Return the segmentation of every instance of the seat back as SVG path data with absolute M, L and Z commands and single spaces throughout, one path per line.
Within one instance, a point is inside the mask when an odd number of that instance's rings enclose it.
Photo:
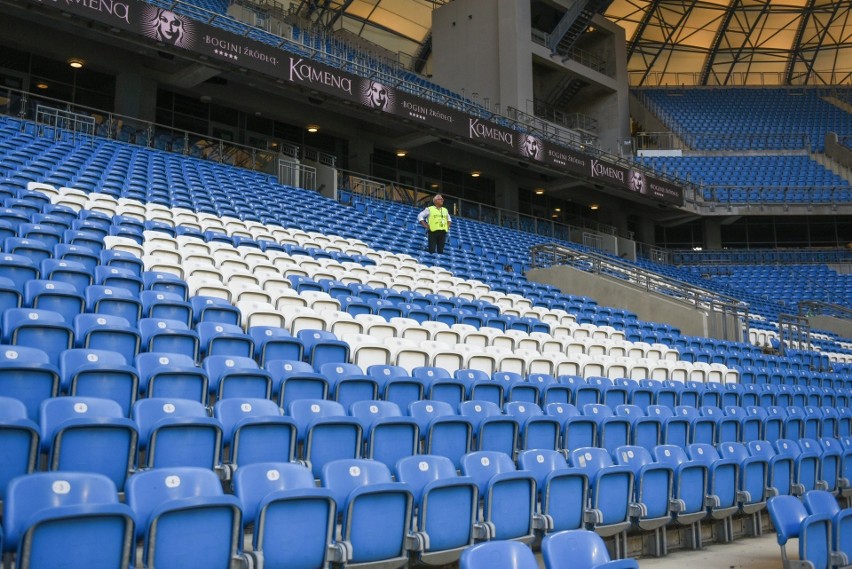
M 4 504 L 4 551 L 29 552 L 25 560 L 22 553 L 18 559 L 18 565 L 36 569 L 64 566 L 74 569 L 92 568 L 101 569 L 130 567 L 133 549 L 133 512 L 126 506 L 119 503 L 117 490 L 108 478 L 98 474 L 74 472 L 46 472 L 31 474 L 11 480 L 7 489 L 7 498 Z M 75 556 L 68 557 L 69 550 L 75 552 Z
M 328 545 L 332 542 L 336 519 L 336 506 L 329 490 L 315 487 L 314 477 L 310 470 L 300 465 L 276 462 L 265 462 L 242 466 L 233 474 L 234 495 L 240 500 L 245 524 L 254 524 L 253 547 L 256 551 L 263 551 L 264 563 L 278 567 L 324 567 L 327 562 Z
M 127 485 L 127 503 L 135 513 L 137 522 L 137 539 L 144 539 L 143 560 L 147 566 L 200 568 L 207 567 L 228 567 L 237 554 L 241 544 L 242 530 L 240 503 L 234 496 L 224 494 L 218 476 L 210 469 L 187 467 L 166 467 L 138 472 L 129 479 Z
M 594 569 L 607 566 L 611 560 L 603 539 L 596 532 L 581 529 L 557 532 L 549 534 L 543 539 L 541 544 L 543 560 L 547 569 L 556 569 L 567 566 L 570 559 L 570 567 L 578 569 Z M 632 559 L 625 559 L 618 562 L 621 569 L 638 569 L 638 563 Z
M 522 543 L 511 541 L 493 541 L 479 544 L 465 550 L 460 559 L 460 569 L 537 569 L 538 565 L 535 556 L 530 548 Z

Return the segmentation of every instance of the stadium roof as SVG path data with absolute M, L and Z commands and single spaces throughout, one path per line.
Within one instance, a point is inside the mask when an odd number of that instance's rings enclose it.
M 613 0 L 604 15 L 625 29 L 628 42 L 628 68 L 631 86 L 681 85 L 836 85 L 852 83 L 852 2 L 832 0 Z M 450 0 L 299 0 L 297 12 L 330 29 L 343 29 L 401 55 L 404 65 L 406 56 L 423 59 L 429 56 L 431 40 L 431 11 Z
M 628 41 L 628 69 L 631 85 L 812 85 L 849 84 L 852 76 L 852 2 L 829 0 L 614 0 L 605 13 L 606 17 L 625 29 Z

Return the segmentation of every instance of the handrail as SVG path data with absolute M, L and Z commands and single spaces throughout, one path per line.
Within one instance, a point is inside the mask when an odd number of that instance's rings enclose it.
M 711 302 L 723 303 L 746 307 L 749 305 L 737 298 L 713 291 L 639 267 L 632 263 L 590 251 L 579 251 L 554 243 L 549 243 L 530 247 L 531 268 L 544 268 L 556 265 L 568 265 L 579 266 L 589 272 L 611 276 L 622 279 L 628 283 L 648 291 L 663 294 L 670 298 L 698 307 Z
M 707 320 L 711 337 L 734 341 L 746 341 L 749 317 L 749 304 L 741 300 L 715 291 L 709 290 L 641 268 L 631 263 L 589 251 L 579 251 L 554 243 L 549 243 L 530 247 L 531 268 L 542 268 L 558 265 L 573 266 L 583 271 L 614 278 L 623 283 L 651 293 L 662 295 L 668 300 L 690 306 L 713 316 Z M 728 324 L 730 318 L 734 318 L 737 325 L 733 331 Z
M 446 206 L 452 210 L 453 215 L 486 222 L 517 229 L 521 229 L 520 219 L 528 219 L 532 225 L 532 233 L 560 238 L 569 242 L 572 230 L 587 229 L 610 235 L 616 235 L 631 239 L 634 233 L 619 231 L 616 227 L 589 220 L 578 220 L 584 223 L 578 224 L 556 222 L 543 218 L 520 214 L 516 211 L 478 203 L 460 198 L 442 189 L 441 193 L 446 199 Z M 423 206 L 431 203 L 431 198 L 438 192 L 409 185 L 400 184 L 394 181 L 344 169 L 338 169 L 339 188 L 370 199 L 396 202 L 414 206 Z
M 852 320 L 852 309 L 841 305 L 820 301 L 809 300 L 798 302 L 798 314 L 805 316 L 821 315 L 822 314 Z

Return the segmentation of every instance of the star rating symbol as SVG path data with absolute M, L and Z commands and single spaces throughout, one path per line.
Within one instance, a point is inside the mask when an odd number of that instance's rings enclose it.
M 214 48 L 214 53 L 217 55 L 235 60 L 239 60 L 239 56 L 223 50 L 215 49 Z
M 426 120 L 426 116 L 412 111 L 409 111 L 409 116 L 416 118 L 420 120 Z

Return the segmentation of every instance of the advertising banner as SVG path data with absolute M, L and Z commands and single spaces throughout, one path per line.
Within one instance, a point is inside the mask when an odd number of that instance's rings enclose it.
M 387 113 L 465 139 L 473 143 L 512 153 L 523 159 L 538 162 L 655 200 L 682 205 L 684 196 L 681 187 L 647 176 L 640 171 L 622 167 L 554 144 L 495 121 L 474 116 L 404 91 L 396 87 L 335 68 L 311 59 L 308 55 L 296 53 L 300 46 L 292 46 L 290 51 L 204 23 L 155 5 L 137 0 L 33 0 L 36 4 L 48 6 L 119 29 L 140 34 L 158 43 L 184 49 L 220 62 L 228 63 L 269 76 L 275 79 L 359 104 L 378 113 Z

